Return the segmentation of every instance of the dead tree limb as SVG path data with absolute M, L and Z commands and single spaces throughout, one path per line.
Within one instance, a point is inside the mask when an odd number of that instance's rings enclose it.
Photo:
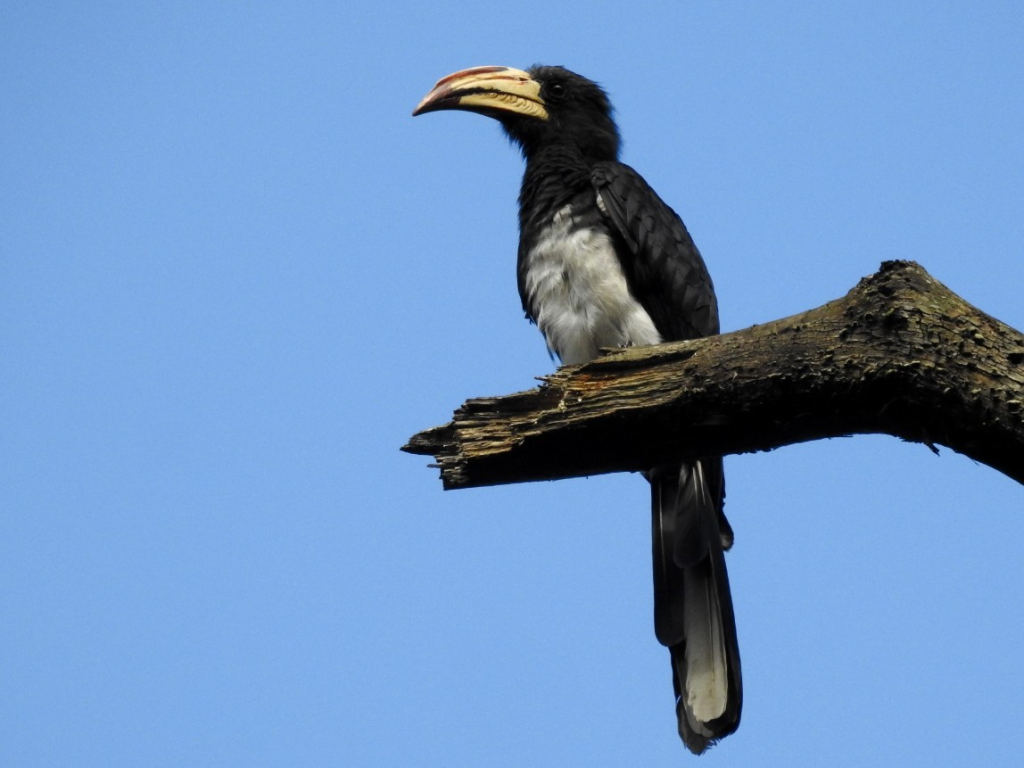
M 933 447 L 939 443 L 988 465 L 1024 484 L 1024 335 L 968 304 L 913 262 L 886 262 L 844 297 L 804 313 L 722 336 L 656 346 L 612 350 L 592 363 L 560 369 L 536 389 L 503 397 L 471 399 L 456 411 L 452 422 L 414 435 L 402 450 L 436 457 L 445 488 L 459 488 L 643 469 L 681 459 L 768 450 L 793 443 L 853 434 L 884 433 Z

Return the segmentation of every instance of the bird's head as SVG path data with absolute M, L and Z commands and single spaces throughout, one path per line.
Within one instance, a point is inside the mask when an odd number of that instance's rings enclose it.
M 451 109 L 475 112 L 498 120 L 512 140 L 519 145 L 528 160 L 542 148 L 558 146 L 576 150 L 584 157 L 594 161 L 618 159 L 619 134 L 612 116 L 613 110 L 606 94 L 597 84 L 562 67 L 536 65 L 526 71 L 500 66 L 477 67 L 460 71 L 442 78 L 417 106 L 412 115 Z

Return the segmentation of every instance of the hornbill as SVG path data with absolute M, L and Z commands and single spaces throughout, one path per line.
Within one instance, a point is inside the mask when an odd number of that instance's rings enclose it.
M 652 344 L 718 334 L 719 323 L 716 296 L 706 266 L 681 219 L 632 168 L 618 161 L 620 138 L 608 97 L 599 85 L 562 67 L 535 66 L 526 71 L 496 65 L 462 70 L 441 79 L 412 112 L 416 115 L 441 110 L 466 110 L 496 119 L 527 160 L 519 200 L 518 287 L 526 315 L 540 327 L 550 350 L 565 364 L 580 364 L 597 357 L 601 348 Z M 656 467 L 645 473 L 652 489 L 655 632 L 658 640 L 670 649 L 679 733 L 689 750 L 698 754 L 738 728 L 742 698 L 740 661 L 724 554 L 734 537 L 723 512 L 724 478 L 721 456 L 681 464 Z

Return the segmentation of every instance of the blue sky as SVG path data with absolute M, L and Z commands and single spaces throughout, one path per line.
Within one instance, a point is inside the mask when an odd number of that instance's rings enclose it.
M 744 665 L 745 705 L 741 730 L 701 759 L 689 757 L 676 736 L 667 653 L 652 636 L 647 487 L 628 475 L 445 493 L 425 460 L 397 450 L 414 431 L 443 422 L 464 398 L 523 390 L 552 367 L 538 332 L 523 320 L 515 287 L 516 199 L 522 163 L 491 120 L 455 112 L 412 119 L 409 112 L 439 76 L 470 65 L 560 63 L 604 83 L 617 107 L 628 161 L 684 216 L 717 284 L 725 331 L 781 317 L 837 298 L 886 259 L 914 259 L 967 300 L 1018 329 L 1024 328 L 1024 7 L 1017 3 L 521 3 L 515 4 L 5 3 L 0 11 L 0 738 L 4 766 L 226 766 L 1017 765 L 1024 748 L 1024 487 L 961 456 L 883 437 L 840 439 L 728 459 L 729 512 L 738 540 L 729 560 Z

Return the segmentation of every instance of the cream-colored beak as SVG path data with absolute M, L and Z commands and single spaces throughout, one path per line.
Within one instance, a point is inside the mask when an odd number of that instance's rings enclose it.
M 453 109 L 471 111 L 497 117 L 497 113 L 506 112 L 544 120 L 548 120 L 548 113 L 540 92 L 540 84 L 527 72 L 512 68 L 497 66 L 482 66 L 459 71 L 440 79 L 429 93 L 422 99 L 413 112 L 414 116 L 434 111 Z

